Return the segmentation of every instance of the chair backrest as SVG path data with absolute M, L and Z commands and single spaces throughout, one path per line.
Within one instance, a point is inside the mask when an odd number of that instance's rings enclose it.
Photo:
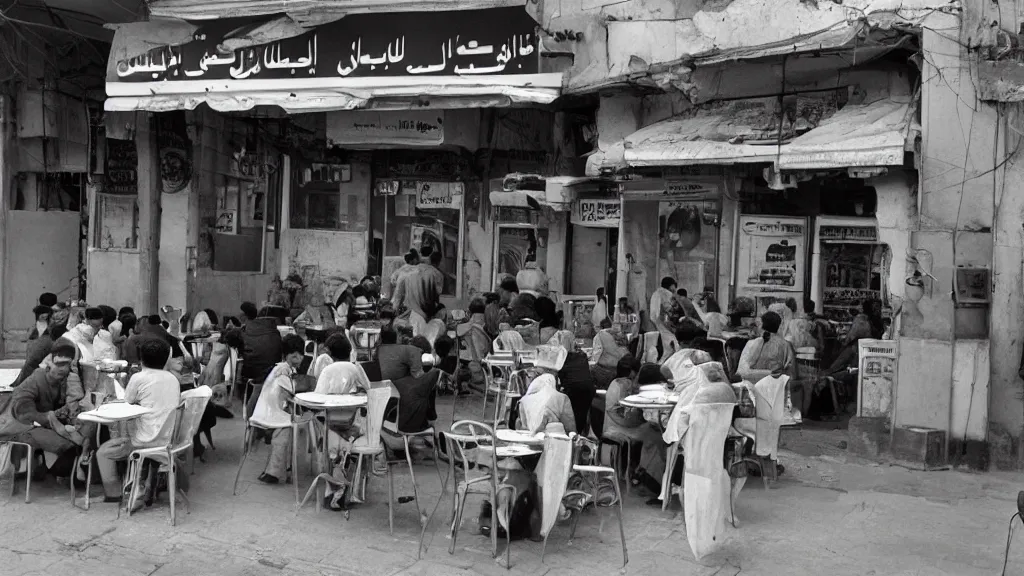
M 483 478 L 497 469 L 497 459 L 493 449 L 477 449 L 477 447 L 494 447 L 494 431 L 491 426 L 477 421 L 464 420 L 456 422 L 451 426 L 450 431 L 444 434 L 450 465 L 450 470 L 454 473 L 457 467 L 461 469 L 463 477 L 468 481 L 472 480 L 474 476 L 470 464 L 476 465 L 477 472 L 476 477 Z M 489 471 L 485 473 L 479 470 L 482 465 Z
M 543 497 L 541 505 L 541 535 L 546 536 L 554 526 L 558 517 L 559 508 L 568 485 L 568 481 L 571 473 L 574 453 L 572 440 L 568 436 L 559 434 L 546 434 L 544 442 L 544 461 L 543 472 L 538 479 Z
M 212 390 L 209 386 L 203 386 L 181 393 L 183 412 L 172 443 L 172 450 L 179 450 L 191 447 L 194 436 L 198 433 L 200 424 L 207 405 L 213 395 Z
M 368 378 L 371 382 L 375 382 L 383 380 L 381 368 L 378 360 L 374 360 L 370 361 L 362 362 L 360 364 Z
M 391 397 L 391 388 L 390 381 L 378 383 L 379 387 L 375 387 L 367 392 L 367 407 L 365 435 L 372 446 L 374 441 L 379 442 L 381 437 L 381 431 L 383 424 L 385 411 L 388 401 Z
M 530 373 L 526 370 L 521 369 L 512 372 L 508 380 L 508 384 L 507 388 L 509 392 L 516 393 L 520 395 L 525 395 L 531 382 L 530 377 Z
M 225 365 L 224 370 L 224 381 L 231 385 L 234 383 L 237 372 L 237 365 L 239 361 L 238 352 L 235 348 L 229 348 L 229 356 L 228 361 Z
M 755 428 L 755 451 L 758 456 L 769 456 L 773 458 L 777 458 L 779 436 L 780 427 L 785 414 L 785 399 L 786 389 L 789 377 L 785 376 L 774 378 L 770 376 L 761 380 L 754 385 L 756 415 Z

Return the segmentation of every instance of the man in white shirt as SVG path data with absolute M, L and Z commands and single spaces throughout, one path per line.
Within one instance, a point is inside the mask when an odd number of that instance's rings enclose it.
M 310 383 L 303 385 L 296 383 L 296 371 L 303 361 L 305 342 L 298 335 L 290 334 L 285 336 L 282 342 L 283 360 L 274 367 L 264 383 L 250 420 L 253 425 L 272 430 L 271 439 L 271 452 L 266 469 L 257 479 L 263 483 L 276 484 L 286 477 L 292 442 L 292 419 L 290 407 L 290 399 L 295 393 L 307 391 L 311 387 Z
M 140 357 L 143 368 L 140 372 L 132 376 L 125 390 L 125 402 L 148 408 L 149 412 L 136 419 L 129 421 L 127 427 L 127 435 L 111 439 L 99 447 L 96 454 L 97 465 L 103 481 L 106 502 L 118 502 L 121 498 L 121 484 L 118 480 L 117 461 L 126 460 L 135 449 L 164 446 L 172 441 L 176 410 L 180 403 L 180 385 L 174 375 L 164 369 L 171 355 L 170 345 L 164 340 L 155 338 L 144 341 L 140 347 Z M 141 507 L 144 499 L 139 496 L 147 493 L 145 487 L 136 486 L 136 508 Z M 148 484 L 148 475 L 143 473 L 143 477 Z

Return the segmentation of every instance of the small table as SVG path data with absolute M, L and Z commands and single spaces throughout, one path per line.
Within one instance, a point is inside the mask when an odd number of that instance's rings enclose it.
M 97 424 L 96 433 L 96 445 L 93 454 L 100 444 L 100 436 L 101 426 L 121 425 L 151 412 L 153 410 L 142 406 L 117 402 L 112 402 L 103 405 L 93 410 L 80 413 L 77 417 L 78 420 Z M 91 472 L 91 462 L 90 466 L 90 474 L 87 474 L 87 485 L 85 489 L 85 503 L 83 509 L 88 510 L 90 506 Z M 72 501 L 74 506 L 79 507 L 76 501 Z M 124 434 L 123 429 L 119 433 Z M 124 505 L 128 505 L 127 500 Z
M 298 506 L 300 509 L 305 503 L 311 494 L 318 488 L 321 481 L 328 482 L 333 480 L 329 472 L 330 466 L 328 450 L 330 415 L 331 409 L 365 407 L 368 401 L 366 395 L 354 394 L 335 395 L 331 394 L 322 394 L 311 392 L 303 392 L 295 395 L 292 400 L 296 405 L 324 414 L 324 431 L 321 452 L 321 471 L 311 484 L 306 496 Z M 321 497 L 317 493 L 316 508 L 318 513 L 321 508 Z

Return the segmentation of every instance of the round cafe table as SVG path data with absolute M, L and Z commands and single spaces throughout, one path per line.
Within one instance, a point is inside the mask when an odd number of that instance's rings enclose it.
M 313 493 L 317 491 L 321 481 L 325 483 L 333 481 L 330 471 L 330 467 L 328 442 L 330 427 L 330 410 L 346 408 L 355 408 L 367 406 L 367 396 L 363 394 L 321 394 L 313 392 L 303 392 L 295 395 L 292 400 L 294 404 L 324 415 L 324 432 L 321 445 L 321 471 L 311 484 L 304 498 L 298 507 L 302 507 Z M 318 492 L 316 500 L 316 511 L 321 511 L 322 499 Z

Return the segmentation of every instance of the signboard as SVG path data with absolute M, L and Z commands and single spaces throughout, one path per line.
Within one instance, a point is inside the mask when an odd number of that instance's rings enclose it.
M 222 209 L 217 211 L 217 218 L 215 228 L 218 233 L 231 234 L 237 234 L 238 230 L 237 211 L 232 209 Z
M 608 228 L 618 228 L 621 217 L 621 202 L 617 199 L 612 200 L 592 199 L 582 199 L 574 202 L 572 206 L 571 223 L 582 226 Z
M 346 146 L 359 146 L 371 144 L 413 145 L 435 146 L 444 143 L 444 110 L 432 111 L 413 110 L 409 111 L 347 111 L 327 112 L 326 117 L 326 137 L 333 145 Z
M 441 208 L 456 209 L 460 208 L 462 195 L 461 194 L 462 188 L 460 184 L 446 182 L 428 181 L 416 181 L 416 207 L 423 209 L 437 209 Z
M 539 70 L 537 24 L 522 7 L 505 7 L 479 10 L 350 14 L 339 20 L 318 26 L 303 34 L 269 43 L 223 52 L 219 47 L 243 30 L 250 30 L 271 22 L 273 18 L 228 18 L 201 22 L 189 43 L 157 47 L 140 56 L 117 60 L 109 69 L 108 80 L 122 82 L 173 82 L 203 80 L 256 80 L 300 78 L 357 78 L 459 76 L 465 77 L 536 74 Z
M 764 291 L 802 292 L 804 287 L 807 224 L 804 218 L 763 216 L 741 216 L 738 234 L 739 247 L 738 280 L 740 289 Z
M 876 227 L 872 226 L 854 226 L 832 225 L 822 225 L 819 229 L 819 237 L 822 242 L 878 242 L 878 235 Z
M 716 188 L 705 183 L 679 180 L 679 181 L 668 180 L 665 184 L 665 189 L 662 195 L 669 196 L 684 196 L 702 194 L 716 191 Z
M 891 417 L 891 408 L 897 375 L 898 345 L 896 341 L 884 340 L 860 339 L 858 343 L 859 352 L 858 399 L 858 407 L 857 416 L 870 417 Z
M 138 191 L 138 182 L 137 175 L 138 161 L 136 145 L 134 140 L 122 140 L 107 138 L 106 143 L 107 147 L 105 172 L 106 184 L 104 192 L 109 194 L 126 195 L 136 195 Z

